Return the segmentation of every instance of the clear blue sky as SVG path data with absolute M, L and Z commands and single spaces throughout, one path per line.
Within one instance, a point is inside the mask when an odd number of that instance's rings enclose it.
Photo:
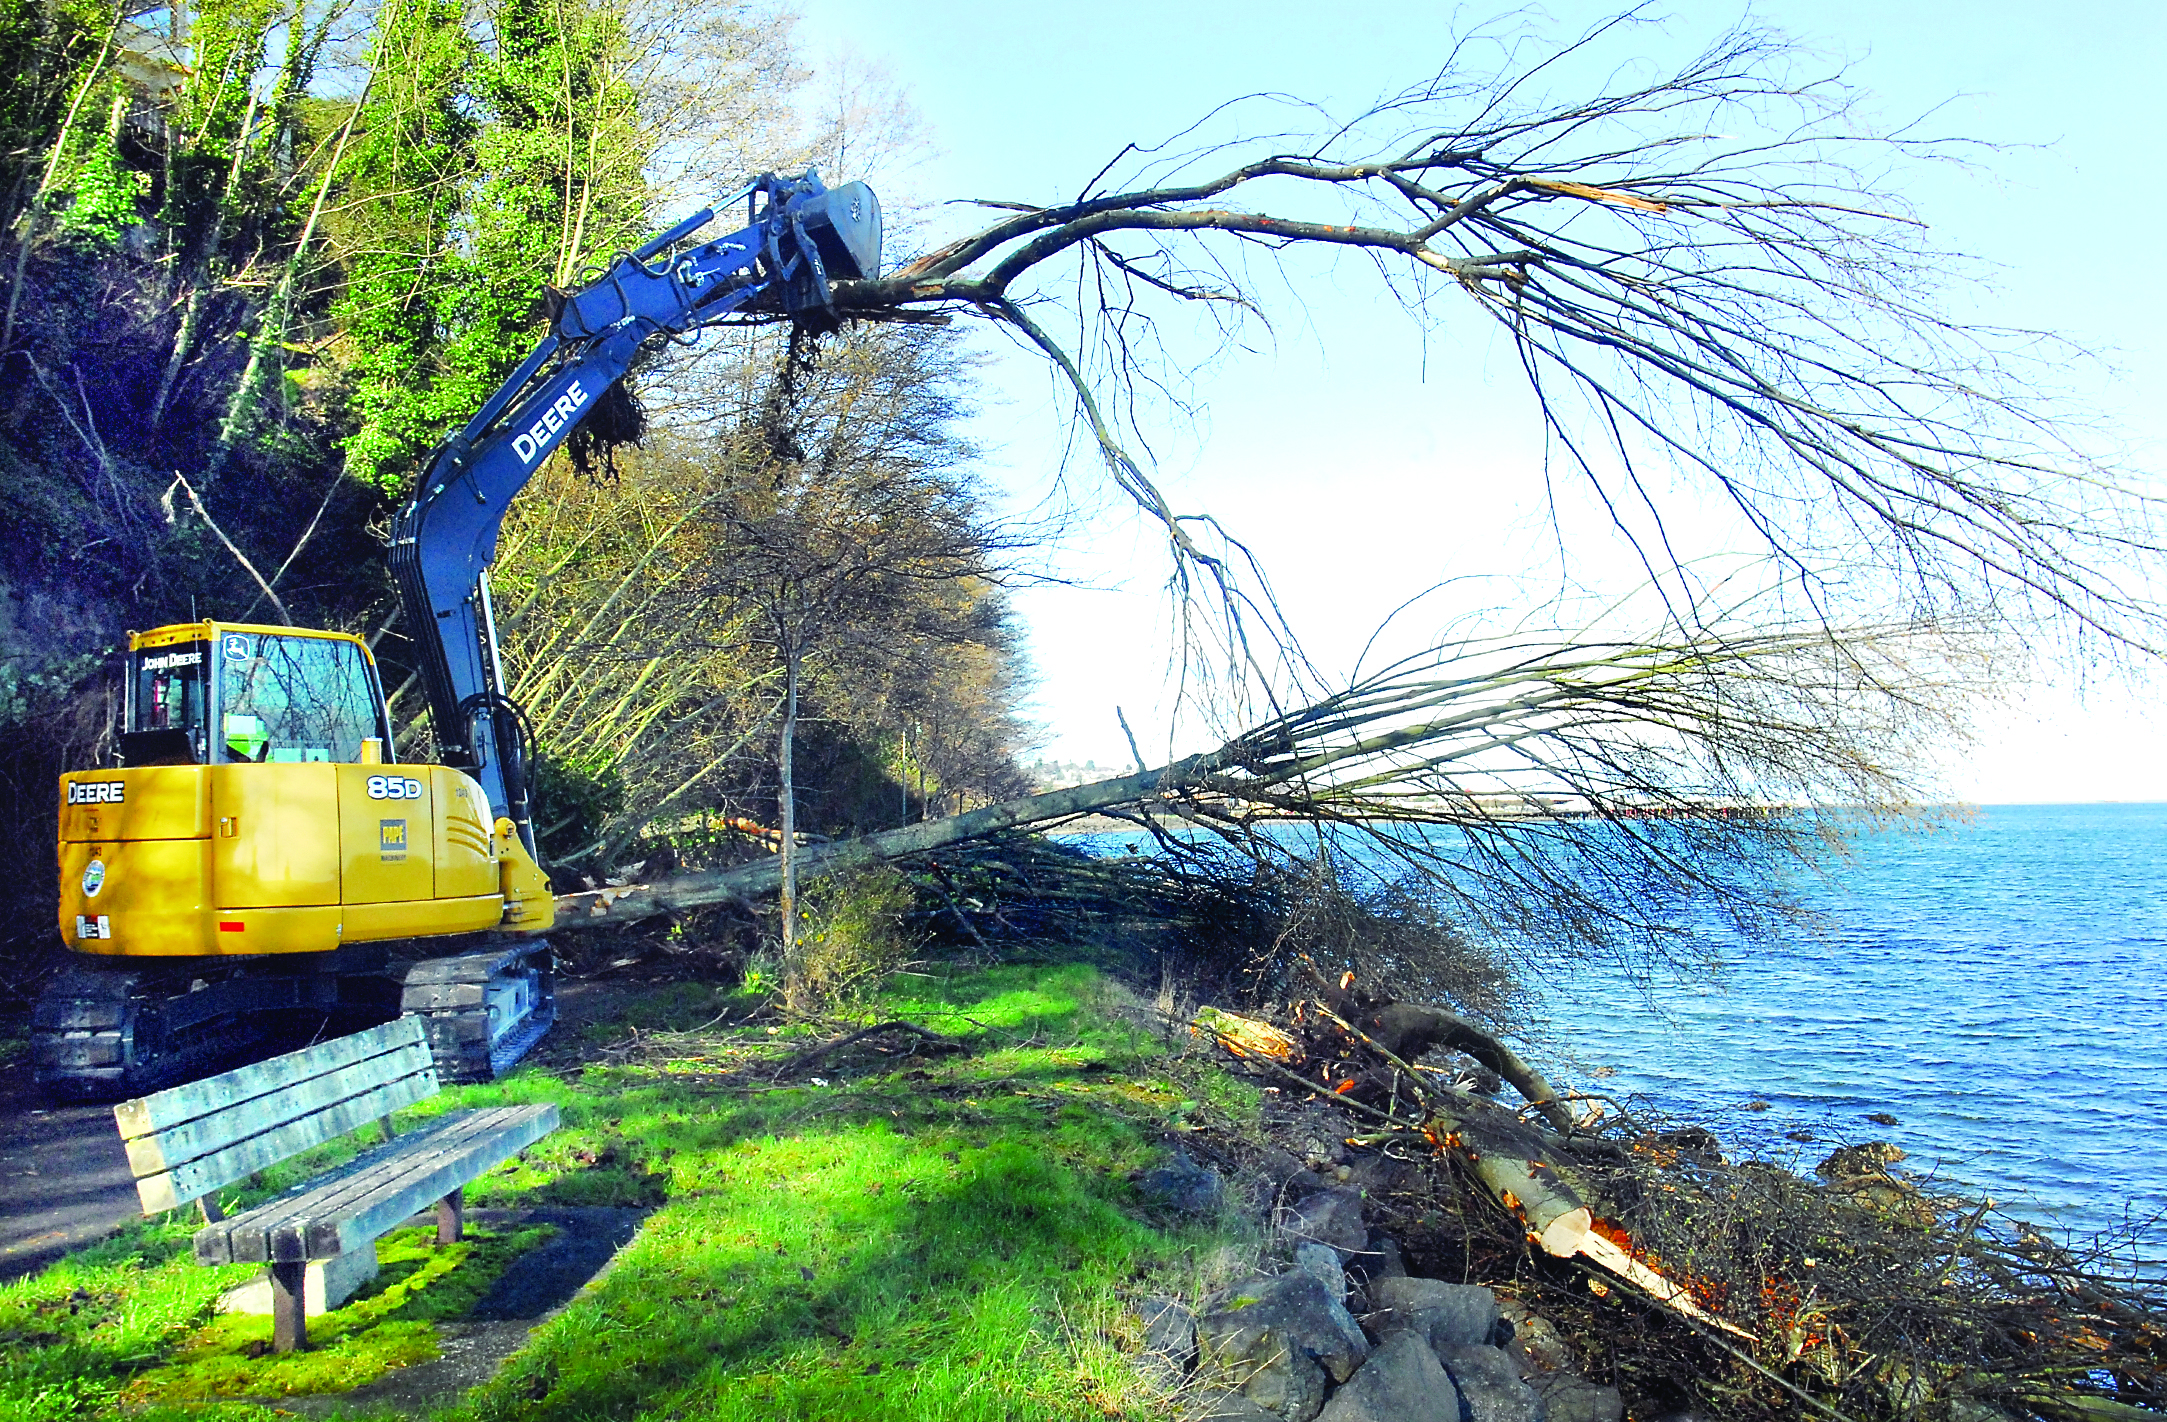
M 2164 205 L 2156 172 L 2167 116 L 2167 8 L 2154 3 L 2069 7 L 1921 0 L 1905 5 L 1791 2 L 1752 12 L 1830 58 L 1847 60 L 1884 121 L 1938 110 L 1930 129 L 2007 143 L 2047 145 L 1994 158 L 1989 175 L 1930 177 L 1917 202 L 1943 242 L 1996 264 L 1998 288 L 1978 310 L 1999 323 L 2055 329 L 2112 358 L 2113 372 L 2089 383 L 2092 399 L 2156 469 L 2167 384 L 2167 302 L 2157 264 Z M 1283 307 L 1274 344 L 1214 369 L 1198 387 L 1205 420 L 1166 426 L 1157 468 L 1181 507 L 1216 512 L 1264 555 L 1298 629 L 1325 660 L 1345 659 L 1381 613 L 1440 578 L 1492 574 L 1530 447 L 1508 424 L 1513 373 L 1476 322 L 1464 323 L 1465 348 L 1431 356 L 1426 384 L 1415 331 L 1353 268 Z M 799 31 L 811 59 L 882 66 L 924 115 L 938 155 L 888 185 L 921 198 L 1046 199 L 1075 190 L 1126 142 L 1160 140 L 1227 96 L 1276 89 L 1349 111 L 1436 68 L 1456 17 L 1452 7 L 1329 7 L 1268 3 L 1025 5 L 913 0 L 813 0 Z M 1147 533 L 1112 509 L 1077 541 L 1070 566 L 1094 570 L 1106 590 L 1039 590 L 1023 596 L 1053 755 L 1110 763 L 1127 758 L 1112 709 L 1123 704 L 1151 753 L 1187 739 L 1167 721 L 1161 557 Z M 1960 794 L 1983 801 L 2167 797 L 2166 719 L 2149 720 L 2116 690 L 2043 687 L 1993 716 L 1981 745 L 1950 777 Z M 997 477 L 1019 491 L 1039 487 L 1059 451 L 1060 414 L 1039 371 L 1005 360 L 990 371 L 990 400 L 976 427 Z M 1734 6 L 1677 4 L 1647 48 L 1688 52 L 1742 13 Z M 1605 7 L 1558 3 L 1548 10 L 1561 34 L 1609 13 Z

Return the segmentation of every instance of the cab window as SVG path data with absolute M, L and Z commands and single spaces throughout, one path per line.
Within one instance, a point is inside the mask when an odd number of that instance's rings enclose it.
M 142 649 L 136 654 L 129 692 L 128 717 L 123 740 L 123 755 L 128 764 L 203 762 L 206 749 L 206 688 L 211 646 L 200 640 Z
M 219 760 L 230 762 L 353 762 L 359 759 L 363 739 L 383 736 L 373 683 L 359 648 L 343 640 L 229 632 L 220 633 L 215 661 L 221 678 Z

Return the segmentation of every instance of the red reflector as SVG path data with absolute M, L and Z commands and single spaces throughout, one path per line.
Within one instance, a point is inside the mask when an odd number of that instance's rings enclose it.
M 242 932 L 245 928 L 244 923 L 237 921 L 221 921 L 218 925 L 218 932 Z

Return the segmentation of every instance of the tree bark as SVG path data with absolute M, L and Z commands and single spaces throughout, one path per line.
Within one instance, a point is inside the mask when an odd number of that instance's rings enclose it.
M 776 861 L 781 919 L 786 999 L 796 1008 L 803 993 L 803 966 L 799 959 L 797 929 L 798 848 L 796 838 L 793 755 L 801 659 L 794 648 L 785 651 L 785 694 L 778 750 L 780 845 Z

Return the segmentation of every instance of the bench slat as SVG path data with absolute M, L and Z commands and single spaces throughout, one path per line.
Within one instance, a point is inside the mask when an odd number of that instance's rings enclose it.
M 372 1087 L 280 1125 L 258 1130 L 226 1147 L 137 1181 L 139 1197 L 146 1215 L 173 1208 L 342 1135 L 436 1094 L 437 1082 L 433 1069 L 421 1066 L 398 1078 Z
M 418 1018 L 402 1017 L 380 1026 L 115 1105 L 115 1117 L 122 1139 L 129 1140 L 248 1104 L 291 1087 L 297 1076 L 310 1077 L 390 1052 L 414 1043 L 426 1044 L 426 1030 Z
M 370 1090 L 418 1077 L 430 1063 L 429 1050 L 422 1044 L 405 1043 L 390 1051 L 296 1083 L 293 1090 L 256 1098 L 233 1108 L 204 1115 L 124 1142 L 133 1173 L 139 1178 L 175 1169 L 276 1126 L 308 1116 Z M 434 1088 L 423 1082 L 417 1101 L 433 1094 Z
M 352 1167 L 321 1179 L 314 1186 L 266 1204 L 241 1220 L 245 1227 L 233 1236 L 238 1240 L 269 1236 L 298 1218 L 337 1218 L 354 1209 L 385 1186 L 446 1153 L 457 1151 L 464 1136 L 486 1130 L 517 1113 L 529 1112 L 537 1108 L 495 1107 L 451 1113 L 430 1123 L 419 1133 L 398 1143 L 404 1149 L 375 1151 L 356 1160 Z M 272 1258 L 272 1254 L 251 1252 L 234 1256 L 241 1259 Z M 235 1247 L 269 1251 L 271 1245 L 244 1244 Z
M 193 1237 L 197 1262 L 210 1265 L 258 1259 L 264 1251 L 248 1254 L 250 1238 L 262 1238 L 272 1224 L 291 1215 L 305 1200 L 315 1209 L 326 1199 L 335 1198 L 352 1183 L 372 1174 L 400 1151 L 418 1149 L 444 1131 L 454 1128 L 472 1112 L 455 1112 L 420 1123 L 392 1142 L 370 1149 L 345 1164 L 293 1187 L 283 1194 L 252 1209 L 200 1228 Z
M 393 1228 L 410 1215 L 470 1183 L 557 1128 L 559 1115 L 554 1104 L 537 1107 L 508 1108 L 506 1117 L 483 1131 L 471 1131 L 457 1149 L 445 1149 L 423 1169 L 417 1166 L 398 1182 L 389 1182 L 341 1218 L 313 1223 L 300 1240 L 310 1255 L 356 1249 Z
M 196 1233 L 196 1258 L 204 1264 L 235 1262 L 291 1262 L 326 1258 L 358 1248 L 377 1238 L 425 1206 L 461 1188 L 556 1128 L 559 1113 L 553 1104 L 493 1108 L 457 1114 L 427 1124 L 392 1145 L 379 1148 L 323 1182 Z

